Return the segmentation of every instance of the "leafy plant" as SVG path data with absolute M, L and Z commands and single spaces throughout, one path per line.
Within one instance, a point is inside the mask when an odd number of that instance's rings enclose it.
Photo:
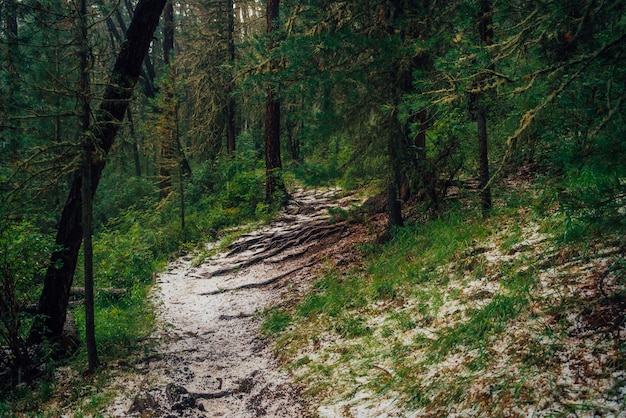
M 26 221 L 15 223 L 0 219 L 0 344 L 8 346 L 9 350 L 8 362 L 11 370 L 11 383 L 18 384 L 31 379 L 30 373 L 32 366 L 26 340 L 29 325 L 32 318 L 31 314 L 26 313 L 25 309 L 36 300 L 47 265 L 48 257 L 54 247 L 52 240 L 38 231 L 33 225 Z

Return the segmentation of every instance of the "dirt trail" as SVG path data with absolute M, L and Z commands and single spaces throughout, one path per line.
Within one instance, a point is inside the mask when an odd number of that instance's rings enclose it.
M 331 223 L 327 208 L 350 205 L 352 198 L 336 199 L 337 189 L 322 192 L 304 191 L 295 192 L 293 202 L 279 219 L 266 228 L 244 235 L 227 250 L 196 267 L 191 267 L 191 257 L 184 257 L 174 262 L 157 279 L 156 296 L 160 317 L 166 328 L 159 337 L 158 352 L 148 356 L 139 366 L 139 375 L 127 377 L 119 384 L 124 392 L 107 413 L 113 416 L 126 416 L 245 417 L 307 417 L 307 408 L 287 374 L 281 371 L 267 342 L 260 338 L 259 330 L 261 322 L 257 314 L 272 303 L 279 301 L 286 288 L 306 287 L 321 257 L 343 253 L 341 249 L 349 246 L 355 231 L 343 222 Z

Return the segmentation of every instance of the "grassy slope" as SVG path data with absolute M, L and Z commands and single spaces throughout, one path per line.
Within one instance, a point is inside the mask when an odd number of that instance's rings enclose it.
M 483 223 L 473 211 L 460 208 L 450 211 L 445 217 L 399 230 L 396 239 L 383 246 L 371 244 L 358 248 L 364 262 L 347 268 L 328 267 L 308 295 L 300 295 L 299 302 L 270 312 L 265 323 L 266 333 L 276 339 L 277 353 L 304 388 L 318 416 L 562 416 L 574 411 L 583 416 L 599 412 L 610 417 L 626 409 L 626 348 L 623 323 L 626 310 L 624 244 L 622 237 L 605 236 L 582 242 L 563 241 L 565 219 L 553 210 L 538 212 L 532 190 L 525 189 L 500 202 L 492 218 Z

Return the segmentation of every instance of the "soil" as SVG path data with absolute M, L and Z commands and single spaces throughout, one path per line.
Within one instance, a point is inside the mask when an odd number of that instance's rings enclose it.
M 280 218 L 265 228 L 244 235 L 223 252 L 196 266 L 192 266 L 192 256 L 185 256 L 170 264 L 165 272 L 158 276 L 154 296 L 162 328 L 154 337 L 158 342 L 156 350 L 143 358 L 137 366 L 137 373 L 126 375 L 118 381 L 120 395 L 107 411 L 106 416 L 201 417 L 302 417 L 310 415 L 307 405 L 289 375 L 281 370 L 270 342 L 261 337 L 262 313 L 268 307 L 309 288 L 316 273 L 327 259 L 340 264 L 352 262 L 354 243 L 371 237 L 363 223 L 353 223 L 330 215 L 328 211 L 335 213 L 355 202 L 354 196 L 339 197 L 339 190 L 315 191 L 300 190 L 293 194 L 292 202 Z

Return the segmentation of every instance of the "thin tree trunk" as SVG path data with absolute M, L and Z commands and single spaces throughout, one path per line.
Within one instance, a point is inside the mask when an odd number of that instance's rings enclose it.
M 171 169 L 173 158 L 173 132 L 170 132 L 170 135 L 164 135 L 161 139 L 161 158 L 159 170 L 160 178 L 159 186 L 161 198 L 165 198 L 171 191 Z M 173 78 L 173 72 L 170 66 L 170 62 L 174 47 L 174 17 L 172 0 L 168 0 L 164 12 L 163 60 L 166 69 Z M 169 92 L 166 92 L 165 108 L 166 116 L 166 122 L 172 115 L 166 115 L 170 113 L 171 101 L 173 98 L 173 90 L 170 97 Z
M 81 189 L 82 207 L 83 244 L 84 262 L 85 305 L 85 321 L 86 343 L 88 355 L 88 372 L 93 373 L 99 364 L 95 336 L 94 299 L 94 281 L 93 270 L 92 221 L 93 207 L 91 189 L 92 183 L 91 174 L 92 155 L 94 151 L 90 132 L 91 112 L 91 104 L 90 75 L 89 60 L 90 52 L 88 43 L 89 37 L 86 20 L 87 14 L 86 0 L 81 0 L 78 21 L 77 41 L 80 46 L 80 66 L 79 99 L 82 108 L 81 115 L 81 133 L 83 137 L 83 153 L 82 172 L 83 180 Z
M 141 177 L 141 168 L 140 159 L 139 146 L 134 124 L 132 116 L 132 112 L 130 106 L 127 109 L 127 116 L 129 123 L 130 133 L 132 141 L 132 147 L 135 170 L 136 177 Z
M 266 200 L 272 203 L 274 194 L 279 191 L 285 192 L 284 184 L 282 181 L 282 167 L 280 151 L 280 104 L 273 87 L 270 83 L 267 88 L 266 103 L 265 130 L 266 179 L 267 177 L 266 192 Z M 279 5 L 279 0 L 268 0 L 266 12 L 266 29 L 268 34 L 272 35 L 278 27 Z M 273 48 L 273 41 L 270 41 L 270 52 Z M 272 62 L 273 69 L 276 64 Z
M 268 86 L 266 101 L 265 132 L 266 175 L 267 180 L 266 191 L 266 201 L 271 202 L 275 193 L 280 190 L 284 190 L 281 173 L 282 169 L 280 150 L 280 102 L 275 99 L 273 89 Z
M 19 91 L 17 62 L 19 57 L 17 13 L 15 0 L 5 0 L 6 44 L 6 62 L 7 78 L 5 98 L 7 103 L 6 112 L 10 117 L 15 116 L 18 106 L 16 100 L 19 95 Z M 5 148 L 1 154 L 15 158 L 19 145 L 19 121 L 14 121 L 8 128 L 8 132 L 4 135 L 5 139 L 0 147 Z
M 479 183 L 481 191 L 481 207 L 484 218 L 488 216 L 490 209 L 491 211 L 492 203 L 490 187 L 488 186 L 490 177 L 489 172 L 488 150 L 487 139 L 487 130 L 486 111 L 483 104 L 478 104 L 477 109 L 477 124 L 478 134 L 479 156 Z
M 231 73 L 229 76 L 229 85 L 227 89 L 227 142 L 227 151 L 229 155 L 233 155 L 236 149 L 236 135 L 235 112 L 235 100 L 232 96 L 232 92 L 234 83 L 232 75 Z M 231 70 L 231 72 L 235 62 L 234 19 L 233 0 L 226 0 L 227 34 L 229 63 Z
M 124 116 L 140 73 L 143 59 L 148 50 L 166 0 L 140 0 L 126 35 L 126 41 L 122 44 L 97 113 L 96 123 L 93 130 L 94 139 L 105 156 L 110 151 Z M 43 288 L 39 302 L 37 319 L 31 328 L 29 339 L 31 343 L 39 342 L 44 338 L 53 339 L 61 336 L 65 320 L 69 297 L 69 293 L 72 283 L 82 237 L 82 201 L 81 197 L 82 175 L 78 169 L 74 174 L 74 178 L 59 223 L 56 239 L 57 250 L 53 252 L 45 278 Z M 95 193 L 105 165 L 105 158 L 92 160 L 91 169 L 91 195 Z
M 479 93 L 475 99 L 476 103 L 476 110 L 478 137 L 479 153 L 479 184 L 481 191 L 481 206 L 483 217 L 488 217 L 492 204 L 491 192 L 489 184 L 490 177 L 489 173 L 487 125 L 487 112 L 484 103 L 482 102 L 483 94 Z M 481 0 L 478 21 L 480 38 L 483 45 L 491 45 L 494 37 L 491 15 L 492 12 L 490 0 Z
M 172 0 L 168 0 L 164 12 L 164 26 L 163 49 L 163 60 L 165 65 L 170 66 L 171 56 L 174 51 L 174 18 L 173 5 Z
M 82 216 L 83 230 L 84 275 L 85 293 L 85 317 L 86 343 L 88 355 L 88 372 L 93 373 L 99 364 L 95 335 L 94 289 L 93 262 L 92 229 L 93 228 L 92 215 L 93 207 L 91 193 L 91 171 L 90 167 L 92 159 L 91 157 L 94 149 L 86 138 L 87 142 L 84 147 L 83 168 L 83 183 L 82 188 L 83 212 Z
M 400 187 L 402 175 L 400 164 L 400 145 L 398 140 L 400 133 L 400 129 L 393 129 L 398 123 L 395 115 L 389 115 L 389 125 L 387 134 L 388 136 L 387 140 L 389 164 L 390 165 L 387 192 L 387 202 L 388 224 L 389 228 L 403 226 L 403 221 L 401 208 Z

